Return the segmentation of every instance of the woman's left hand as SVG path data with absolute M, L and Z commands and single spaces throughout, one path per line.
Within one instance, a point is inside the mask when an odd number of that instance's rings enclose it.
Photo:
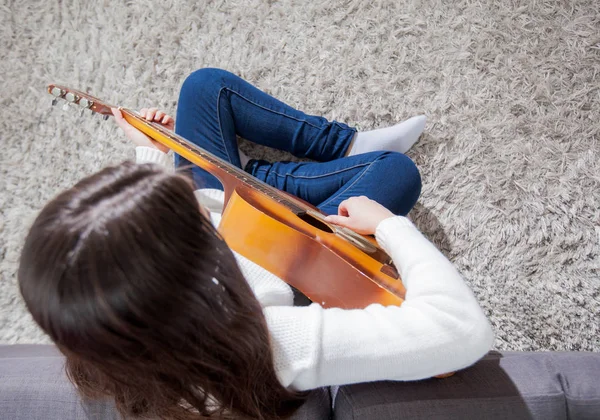
M 165 153 L 170 149 L 162 144 L 152 139 L 128 123 L 124 118 L 120 110 L 116 108 L 111 108 L 117 124 L 124 132 L 127 138 L 131 140 L 136 146 L 142 146 L 155 148 Z M 139 111 L 140 116 L 148 121 L 156 122 L 170 130 L 174 130 L 174 119 L 156 108 L 145 109 L 145 108 Z

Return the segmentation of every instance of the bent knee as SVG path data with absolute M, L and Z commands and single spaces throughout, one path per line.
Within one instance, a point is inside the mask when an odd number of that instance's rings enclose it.
M 395 152 L 386 152 L 380 159 L 380 170 L 383 176 L 383 181 L 387 186 L 387 207 L 396 214 L 406 215 L 416 203 L 421 193 L 422 183 L 421 177 L 418 169 L 415 163 L 407 156 L 401 153 Z
M 225 70 L 217 68 L 202 68 L 191 73 L 184 81 L 181 88 L 180 96 L 190 95 L 194 96 L 204 93 L 208 90 L 220 90 L 228 79 L 236 76 Z
M 421 187 L 421 178 L 419 170 L 413 160 L 404 154 L 396 152 L 387 152 L 382 157 L 383 163 L 386 167 L 385 171 L 396 178 L 401 177 L 404 182 L 409 186 L 420 191 Z

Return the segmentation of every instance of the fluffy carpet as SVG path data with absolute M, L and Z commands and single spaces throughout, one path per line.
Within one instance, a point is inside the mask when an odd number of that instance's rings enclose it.
M 153 104 L 174 114 L 179 86 L 190 71 L 200 67 L 220 67 L 232 71 L 293 106 L 365 129 L 382 127 L 417 114 L 428 115 L 426 133 L 409 153 L 421 170 L 424 184 L 422 196 L 411 216 L 420 229 L 456 264 L 474 291 L 497 332 L 497 349 L 524 350 L 600 350 L 600 209 L 600 17 L 597 1 L 397 0 L 307 2 L 298 0 L 231 0 L 192 2 L 168 0 L 139 2 L 72 0 L 54 1 L 0 0 L 0 80 L 2 84 L 0 211 L 0 343 L 47 342 L 27 313 L 15 285 L 19 254 L 28 226 L 46 201 L 81 178 L 105 166 L 133 156 L 133 150 L 112 122 L 51 107 L 45 84 L 57 81 L 133 109 Z M 254 155 L 275 159 L 283 156 L 245 143 L 243 148 Z

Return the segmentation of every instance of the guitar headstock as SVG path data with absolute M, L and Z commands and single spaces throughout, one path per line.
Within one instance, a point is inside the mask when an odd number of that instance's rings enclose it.
M 50 84 L 47 89 L 50 94 L 54 97 L 52 104 L 55 105 L 59 99 L 65 100 L 67 104 L 74 104 L 80 107 L 83 112 L 87 108 L 92 111 L 103 115 L 107 118 L 112 115 L 111 109 L 112 105 L 105 103 L 99 99 L 83 92 L 60 85 Z

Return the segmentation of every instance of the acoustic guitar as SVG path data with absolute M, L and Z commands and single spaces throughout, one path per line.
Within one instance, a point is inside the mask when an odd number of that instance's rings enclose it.
M 119 108 L 127 122 L 147 135 L 218 178 L 224 187 L 225 203 L 221 221 L 218 229 L 230 248 L 279 277 L 305 294 L 308 298 L 324 307 L 363 308 L 373 303 L 385 305 L 400 305 L 404 299 L 405 291 L 397 271 L 388 255 L 381 249 L 373 238 L 360 235 L 349 229 L 326 222 L 324 214 L 316 208 L 300 199 L 277 189 L 253 177 L 241 169 L 221 159 L 182 137 L 154 122 L 149 122 L 133 111 L 123 108 Z M 112 115 L 111 106 L 92 96 L 63 86 L 50 84 L 47 91 L 55 97 L 53 104 L 60 98 L 83 109 L 88 109 L 107 118 Z

